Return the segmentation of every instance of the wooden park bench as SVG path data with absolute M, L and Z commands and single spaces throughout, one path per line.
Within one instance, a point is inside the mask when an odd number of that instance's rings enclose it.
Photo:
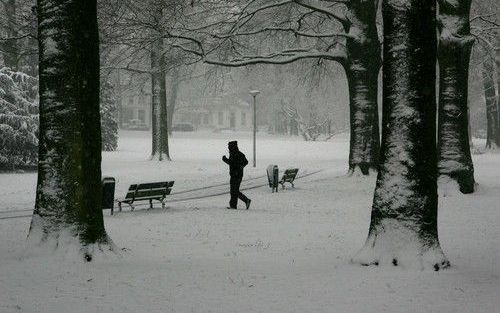
M 134 184 L 130 186 L 126 195 L 123 200 L 117 200 L 120 213 L 122 210 L 122 203 L 126 203 L 130 206 L 132 211 L 134 210 L 133 203 L 140 201 L 144 201 L 148 200 L 150 204 L 150 208 L 153 208 L 153 199 L 161 202 L 163 208 L 165 208 L 165 200 L 166 196 L 170 194 L 175 181 L 167 181 L 165 182 L 148 183 L 138 184 Z
M 294 187 L 294 183 L 293 183 L 296 178 L 297 174 L 299 170 L 298 168 L 292 168 L 290 169 L 286 169 L 281 180 L 280 179 L 279 184 L 281 184 L 283 189 L 285 188 L 285 183 L 290 183 L 293 189 Z

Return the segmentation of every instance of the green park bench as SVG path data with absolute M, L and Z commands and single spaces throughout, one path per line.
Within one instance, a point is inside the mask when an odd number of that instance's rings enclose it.
M 126 203 L 130 206 L 132 211 L 134 210 L 133 204 L 138 201 L 149 201 L 150 205 L 150 208 L 153 208 L 153 200 L 160 201 L 162 205 L 162 208 L 165 208 L 165 202 L 166 196 L 170 194 L 175 181 L 167 181 L 165 182 L 146 183 L 140 184 L 134 184 L 130 186 L 126 195 L 124 199 L 120 200 L 117 200 L 120 213 L 122 210 L 122 203 Z
M 294 183 L 293 183 L 296 178 L 297 174 L 299 170 L 298 168 L 292 168 L 290 169 L 286 169 L 281 180 L 280 179 L 279 184 L 281 184 L 283 189 L 285 188 L 285 183 L 290 183 L 293 189 L 294 187 Z

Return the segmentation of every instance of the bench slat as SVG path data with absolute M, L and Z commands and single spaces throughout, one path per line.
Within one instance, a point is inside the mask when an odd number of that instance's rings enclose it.
M 148 197 L 139 197 L 135 198 L 135 201 L 148 200 L 159 200 L 159 201 L 163 199 L 163 197 L 162 196 L 156 197 L 152 197 L 146 196 Z
M 138 191 L 135 196 L 135 199 L 151 197 L 164 197 L 162 196 L 166 195 L 166 189 L 162 189 L 162 190 L 157 189 L 155 190 L 146 190 Z
M 168 187 L 168 186 L 170 182 L 156 182 L 154 183 L 147 183 L 139 184 L 137 189 L 139 190 L 144 189 L 160 188 L 164 188 Z

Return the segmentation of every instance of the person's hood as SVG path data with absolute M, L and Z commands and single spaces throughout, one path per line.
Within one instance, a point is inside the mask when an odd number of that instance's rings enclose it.
M 234 152 L 238 151 L 237 141 L 230 141 L 228 144 L 228 148 L 230 152 Z

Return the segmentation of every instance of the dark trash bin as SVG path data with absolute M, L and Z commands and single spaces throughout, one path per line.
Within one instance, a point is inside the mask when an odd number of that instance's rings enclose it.
M 115 179 L 112 177 L 104 177 L 102 181 L 102 209 L 110 209 L 111 211 L 111 215 L 113 215 L 114 202 L 115 188 Z
M 269 165 L 267 168 L 267 173 L 269 185 L 272 189 L 273 194 L 275 190 L 277 192 L 278 192 L 279 180 L 278 176 L 279 174 L 278 166 L 276 165 Z

